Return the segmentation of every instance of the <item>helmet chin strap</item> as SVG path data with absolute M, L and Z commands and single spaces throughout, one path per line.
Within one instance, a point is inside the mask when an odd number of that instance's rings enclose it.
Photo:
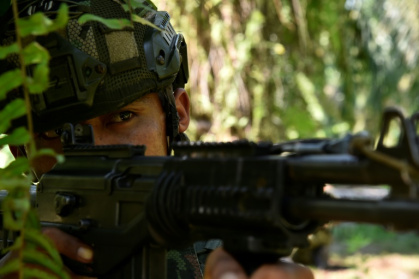
M 179 133 L 179 122 L 180 118 L 176 108 L 176 103 L 175 101 L 173 87 L 169 86 L 165 88 L 158 91 L 158 95 L 162 105 L 163 110 L 166 115 L 166 128 L 167 150 L 167 155 L 171 155 L 172 151 L 172 143 L 179 141 L 190 141 L 188 137 L 183 133 Z
M 166 134 L 167 144 L 167 155 L 171 155 L 172 149 L 172 142 L 179 140 L 179 116 L 177 110 L 173 90 L 171 85 L 167 87 L 159 90 L 158 95 L 162 105 L 163 110 L 165 113 Z
M 175 106 L 171 105 L 168 106 L 170 106 L 168 110 L 166 110 L 166 125 L 167 145 L 167 151 L 168 155 L 171 155 L 172 149 L 172 143 L 177 140 L 179 133 L 179 119 L 180 119 Z

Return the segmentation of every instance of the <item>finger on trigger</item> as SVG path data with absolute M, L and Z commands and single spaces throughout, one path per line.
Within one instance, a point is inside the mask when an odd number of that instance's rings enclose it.
M 52 241 L 57 249 L 59 253 L 73 260 L 85 263 L 90 263 L 93 258 L 93 250 L 89 246 L 85 244 L 75 237 L 55 228 L 43 228 L 43 234 L 49 237 Z
M 314 279 L 314 276 L 310 269 L 301 265 L 293 263 L 283 262 L 279 262 L 276 264 L 269 264 L 261 266 L 260 268 L 253 273 L 251 278 L 254 279 L 286 278 L 289 279 Z
M 210 254 L 206 262 L 204 278 L 207 279 L 243 279 L 247 277 L 243 269 L 237 261 L 229 254 L 221 248 L 217 248 Z

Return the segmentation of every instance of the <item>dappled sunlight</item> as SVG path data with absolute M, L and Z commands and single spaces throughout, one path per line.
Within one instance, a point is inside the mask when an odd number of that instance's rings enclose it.
M 9 150 L 7 146 L 0 149 L 0 168 L 4 168 L 13 158 L 13 157 Z
M 336 137 L 348 132 L 369 131 L 374 136 L 379 128 L 378 121 L 384 107 L 391 105 L 403 107 L 408 115 L 418 109 L 417 94 L 419 87 L 418 77 L 419 37 L 418 1 L 408 0 L 387 0 L 383 1 L 365 0 L 330 1 L 279 1 L 257 0 L 221 1 L 217 0 L 199 1 L 178 1 L 156 0 L 155 3 L 163 9 L 171 11 L 175 27 L 183 32 L 187 39 L 190 64 L 190 81 L 187 89 L 191 95 L 193 124 L 189 134 L 193 140 L 221 140 L 233 138 L 247 138 L 251 140 L 270 140 L 276 142 L 297 138 L 312 137 Z M 211 124 L 201 129 L 203 121 Z
M 356 278 L 363 279 L 414 279 L 419 277 L 419 255 L 413 255 L 392 254 L 384 255 L 371 255 L 355 254 L 355 255 L 343 257 L 336 255 L 332 256 L 330 260 L 330 264 L 341 267 L 336 269 L 325 270 L 312 268 L 316 278 L 321 279 L 352 279 Z

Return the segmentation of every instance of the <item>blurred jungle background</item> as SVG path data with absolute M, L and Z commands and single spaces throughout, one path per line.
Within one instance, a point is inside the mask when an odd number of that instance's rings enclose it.
M 418 90 L 419 26 L 419 6 L 417 0 L 349 0 L 345 1 L 293 0 L 203 0 L 185 1 L 154 0 L 159 9 L 170 11 L 174 26 L 187 38 L 190 70 L 189 90 L 192 100 L 193 129 L 189 133 L 194 140 L 222 140 L 234 138 L 280 141 L 300 137 L 327 137 L 340 135 L 344 132 L 366 130 L 376 134 L 383 108 L 392 105 L 400 106 L 409 114 L 418 109 Z
M 192 101 L 191 111 L 193 120 L 189 135 L 193 140 L 217 141 L 244 138 L 277 142 L 296 138 L 319 137 L 337 137 L 349 132 L 368 131 L 373 135 L 377 135 L 383 109 L 388 106 L 397 106 L 409 115 L 419 110 L 419 67 L 419 0 L 342 0 L 338 1 L 310 0 L 154 0 L 159 9 L 170 11 L 174 27 L 187 38 L 190 72 L 190 81 L 187 89 Z M 315 269 L 316 278 L 419 278 L 419 239 L 415 233 L 394 233 L 378 226 L 344 223 L 330 228 L 331 236 L 319 241 L 327 244 L 327 255 L 317 254 L 327 258 L 327 269 Z
M 419 110 L 419 74 L 418 64 L 419 54 L 419 0 L 341 0 L 337 1 L 309 0 L 153 0 L 159 9 L 170 11 L 173 26 L 185 36 L 188 44 L 190 79 L 187 89 L 192 101 L 191 111 L 193 120 L 188 134 L 192 140 L 223 141 L 241 138 L 278 142 L 291 139 L 313 137 L 338 137 L 347 132 L 369 131 L 373 135 L 377 135 L 382 110 L 388 106 L 401 107 L 407 116 Z M 332 239 L 328 249 L 328 264 L 336 270 L 315 269 L 316 278 L 419 278 L 419 239 L 415 233 L 395 233 L 376 226 L 353 224 L 339 224 L 331 229 Z M 0 167 L 4 166 L 11 158 L 8 152 L 0 152 Z

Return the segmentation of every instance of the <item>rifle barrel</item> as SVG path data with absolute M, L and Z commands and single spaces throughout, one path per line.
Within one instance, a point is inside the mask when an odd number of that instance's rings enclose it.
M 417 229 L 417 224 L 412 220 L 416 220 L 419 215 L 419 204 L 417 201 L 385 200 L 373 201 L 369 200 L 321 199 L 297 198 L 288 200 L 287 209 L 292 216 L 299 218 L 307 219 L 343 221 L 364 222 L 401 226 L 408 228 Z

